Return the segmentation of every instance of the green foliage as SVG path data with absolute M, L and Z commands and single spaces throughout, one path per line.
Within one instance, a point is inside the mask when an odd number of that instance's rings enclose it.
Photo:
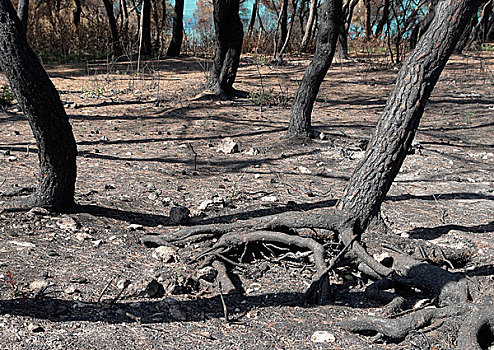
M 0 106 L 8 106 L 12 104 L 12 102 L 15 98 L 14 94 L 13 93 L 8 84 L 5 84 L 0 87 Z

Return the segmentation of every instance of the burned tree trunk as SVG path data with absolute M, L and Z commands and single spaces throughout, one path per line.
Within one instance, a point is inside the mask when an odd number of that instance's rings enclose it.
M 150 0 L 143 0 L 142 3 L 141 10 L 142 20 L 141 18 L 142 28 L 141 27 L 142 35 L 142 53 L 145 55 L 151 55 L 152 51 L 151 23 L 151 4 Z
M 357 166 L 337 206 L 339 210 L 345 211 L 359 222 L 360 230 L 364 230 L 371 219 L 376 216 L 387 193 L 403 162 L 410 147 L 426 104 L 446 63 L 454 49 L 457 42 L 481 0 L 474 1 L 462 0 L 444 0 L 437 6 L 436 14 L 428 30 L 420 40 L 416 48 L 405 61 L 398 75 L 395 88 L 388 99 L 385 109 L 370 141 L 364 158 Z
M 75 0 L 75 5 L 76 7 L 73 12 L 73 21 L 74 25 L 78 26 L 80 23 L 81 16 L 82 10 L 81 0 Z
M 214 0 L 214 19 L 216 38 L 216 44 L 215 55 L 207 83 L 207 87 L 215 94 L 224 98 L 230 98 L 236 95 L 236 91 L 233 87 L 239 64 L 243 38 L 243 26 L 239 16 L 239 0 Z
M 19 0 L 17 14 L 22 24 L 22 28 L 24 33 L 27 33 L 28 24 L 29 12 L 29 0 Z
M 321 84 L 332 62 L 341 25 L 342 4 L 341 0 L 326 0 L 321 9 L 321 22 L 317 42 L 316 51 L 313 59 L 307 69 L 295 96 L 290 115 L 290 122 L 286 137 L 292 139 L 306 140 L 312 135 L 311 124 L 311 117 L 313 106 Z
M 348 0 L 343 7 L 343 20 L 340 26 L 340 31 L 338 41 L 338 58 L 343 59 L 349 59 L 348 50 L 348 33 L 351 23 L 354 9 L 357 4 L 359 0 Z
M 380 37 L 383 31 L 385 25 L 389 22 L 390 8 L 390 0 L 384 0 L 383 9 L 383 13 L 377 25 L 375 35 L 376 37 Z
M 122 54 L 122 49 L 121 45 L 118 31 L 113 7 L 113 2 L 110 0 L 102 0 L 107 14 L 109 26 L 110 26 L 112 42 L 111 43 L 112 50 L 114 55 L 119 56 Z
M 304 34 L 300 47 L 300 51 L 304 53 L 307 49 L 308 44 L 312 36 L 312 30 L 314 22 L 316 18 L 317 8 L 317 0 L 311 0 L 310 4 L 309 15 L 304 32 Z
M 172 38 L 169 47 L 167 51 L 167 56 L 174 57 L 180 55 L 180 52 L 182 44 L 183 36 L 183 18 L 184 4 L 184 0 L 176 0 L 174 9 L 172 29 Z
M 72 130 L 58 93 L 36 56 L 29 46 L 22 31 L 22 25 L 15 12 L 10 1 L 0 1 L 0 67 L 7 78 L 20 106 L 27 118 L 35 137 L 38 150 L 38 156 L 40 167 L 39 182 L 33 195 L 24 203 L 28 206 L 39 206 L 58 211 L 67 211 L 73 206 L 76 175 L 76 146 Z

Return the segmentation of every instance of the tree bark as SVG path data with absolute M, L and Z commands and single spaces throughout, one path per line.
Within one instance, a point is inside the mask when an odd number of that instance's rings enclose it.
M 81 0 L 75 0 L 76 9 L 73 11 L 73 21 L 74 25 L 78 26 L 80 24 L 80 20 L 82 11 Z
M 110 0 L 103 0 L 103 2 L 107 15 L 111 33 L 112 40 L 111 44 L 113 53 L 115 56 L 119 56 L 122 54 L 122 50 L 118 31 L 115 16 L 114 17 L 113 2 Z
M 31 206 L 41 206 L 57 211 L 68 211 L 74 204 L 74 194 L 76 175 L 76 145 L 70 124 L 57 91 L 43 68 L 36 55 L 31 49 L 22 31 L 22 25 L 15 12 L 10 0 L 0 0 L 0 67 L 7 78 L 20 106 L 28 120 L 36 140 L 40 167 L 39 182 L 35 191 L 27 204 Z
M 348 50 L 348 33 L 353 15 L 354 8 L 358 4 L 359 0 L 348 0 L 343 7 L 343 17 L 344 19 L 340 25 L 340 29 L 338 41 L 338 59 L 349 59 Z
M 383 9 L 383 13 L 377 25 L 375 33 L 376 37 L 380 37 L 383 31 L 384 27 L 388 22 L 389 21 L 390 9 L 390 0 L 384 0 Z
M 22 26 L 23 33 L 27 33 L 29 14 L 29 0 L 19 0 L 18 5 L 17 14 L 21 22 Z
M 172 38 L 169 47 L 167 51 L 167 56 L 174 57 L 179 55 L 181 49 L 183 37 L 183 20 L 184 0 L 175 0 L 175 5 L 173 17 L 172 34 Z
M 283 46 L 287 38 L 288 34 L 288 0 L 282 0 L 282 4 L 280 16 L 281 16 L 280 27 L 280 39 L 278 43 L 277 50 L 276 50 L 278 53 L 281 52 Z
M 372 34 L 371 21 L 371 0 L 363 0 L 365 8 L 365 38 L 366 40 L 370 40 Z
M 310 137 L 312 132 L 311 127 L 311 115 L 314 103 L 318 93 L 321 84 L 332 62 L 341 25 L 342 11 L 342 0 L 326 0 L 321 7 L 321 18 L 319 31 L 317 41 L 316 51 L 312 60 L 307 69 L 295 96 L 290 115 L 290 122 L 286 136 L 287 138 L 304 140 Z
M 142 14 L 142 29 L 141 27 L 142 33 L 142 54 L 147 55 L 151 55 L 152 51 L 151 23 L 151 5 L 150 0 L 143 0 L 141 8 Z
M 315 20 L 317 11 L 317 0 L 311 0 L 310 4 L 309 15 L 307 22 L 305 27 L 304 34 L 300 47 L 300 51 L 302 52 L 306 52 L 307 48 L 308 45 L 312 36 L 312 30 L 313 24 Z
M 251 15 L 247 32 L 247 37 L 250 38 L 253 32 L 258 9 L 258 1 L 260 0 L 255 0 L 253 4 L 252 12 Z
M 436 12 L 435 8 L 437 4 L 437 0 L 433 0 L 430 5 L 428 11 L 426 15 L 423 19 L 419 21 L 412 31 L 410 35 L 409 45 L 411 50 L 414 49 L 420 36 L 426 31 L 434 18 Z
M 239 16 L 239 0 L 214 0 L 214 19 L 216 38 L 216 44 L 215 55 L 208 79 L 207 83 L 207 87 L 214 93 L 225 98 L 232 98 L 236 93 L 233 84 L 235 80 L 239 64 L 243 38 L 243 26 Z
M 404 160 L 414 137 L 426 104 L 435 85 L 460 36 L 471 19 L 482 0 L 443 0 L 437 7 L 437 12 L 428 30 L 419 41 L 416 48 L 405 61 L 398 75 L 395 87 L 389 97 L 384 111 L 370 140 L 365 156 L 357 166 L 351 177 L 342 197 L 337 205 L 337 209 L 354 218 L 357 225 L 356 229 L 361 232 L 365 229 L 370 221 L 378 215 L 382 203 Z

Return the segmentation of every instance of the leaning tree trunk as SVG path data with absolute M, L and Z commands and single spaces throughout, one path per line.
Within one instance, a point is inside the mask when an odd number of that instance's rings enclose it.
M 176 0 L 175 5 L 173 17 L 172 34 L 172 38 L 169 47 L 167 51 L 167 56 L 174 57 L 179 55 L 181 49 L 183 37 L 183 20 L 184 0 Z
M 247 34 L 247 36 L 249 39 L 252 35 L 254 29 L 255 23 L 256 17 L 257 19 L 258 5 L 258 1 L 260 0 L 254 0 L 252 11 L 248 27 Z
M 376 37 L 380 37 L 383 31 L 385 25 L 389 22 L 390 8 L 390 0 L 384 0 L 383 9 L 383 13 L 377 25 L 375 35 Z
M 458 40 L 470 21 L 481 0 L 444 0 L 437 6 L 436 14 L 428 30 L 419 41 L 416 48 L 405 61 L 398 75 L 395 87 L 388 99 L 385 109 L 370 140 L 365 156 L 357 166 L 351 177 L 342 197 L 337 205 L 337 209 L 345 212 L 358 223 L 358 229 L 361 233 L 371 220 L 378 215 L 382 203 L 404 160 L 413 140 L 426 104 L 437 81 Z
M 111 33 L 112 41 L 111 45 L 114 56 L 120 56 L 122 53 L 122 49 L 116 22 L 115 15 L 114 17 L 113 2 L 110 0 L 103 0 L 103 2 L 107 15 Z
M 239 64 L 243 38 L 243 26 L 239 16 L 239 0 L 214 0 L 214 19 L 216 38 L 216 44 L 215 55 L 208 79 L 207 86 L 213 93 L 224 98 L 231 98 L 237 93 L 233 87 Z
M 317 11 L 317 0 L 311 0 L 310 4 L 309 15 L 304 32 L 304 35 L 302 41 L 300 45 L 300 51 L 304 53 L 307 49 L 307 47 L 312 36 L 312 30 L 313 24 L 315 20 Z
M 17 14 L 20 20 L 21 20 L 23 32 L 27 33 L 28 24 L 29 12 L 29 0 L 19 0 L 18 5 Z
M 332 62 L 341 25 L 342 9 L 342 0 L 326 0 L 322 6 L 321 11 L 321 22 L 317 40 L 316 51 L 312 60 L 307 69 L 295 96 L 290 115 L 290 121 L 286 137 L 292 139 L 307 140 L 311 135 L 311 117 L 313 106 L 321 84 Z
M 27 118 L 35 136 L 40 167 L 39 183 L 33 195 L 26 203 L 30 206 L 41 206 L 57 211 L 67 211 L 73 206 L 76 175 L 76 146 L 72 130 L 58 93 L 35 54 L 30 48 L 22 31 L 22 25 L 15 12 L 10 0 L 0 0 L 0 67 L 7 78 L 18 101 Z

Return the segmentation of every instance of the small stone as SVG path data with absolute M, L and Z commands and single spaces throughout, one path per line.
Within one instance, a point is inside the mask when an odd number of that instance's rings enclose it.
M 149 194 L 148 197 L 149 199 L 155 201 L 153 200 L 157 200 L 159 196 L 156 192 L 153 192 Z
M 28 211 L 27 214 L 27 215 L 32 216 L 38 216 L 49 215 L 50 213 L 47 209 L 39 207 L 34 207 Z
M 94 247 L 98 247 L 102 244 L 102 240 L 100 239 L 96 240 L 90 242 L 92 243 Z
M 198 210 L 203 211 L 208 209 L 208 206 L 212 205 L 214 203 L 213 200 L 207 199 L 209 200 L 205 200 L 199 205 Z
M 64 291 L 66 294 L 71 295 L 77 293 L 81 292 L 80 291 L 75 285 L 71 285 L 67 287 Z
M 143 225 L 137 224 L 131 224 L 127 226 L 127 229 L 131 231 L 133 231 L 144 230 L 144 229 Z
M 302 166 L 300 166 L 299 165 L 298 170 L 301 174 L 310 174 L 312 173 L 311 170 L 306 167 Z
M 17 159 L 17 157 L 15 156 L 9 156 L 7 159 L 7 161 L 12 162 L 16 161 Z
M 177 255 L 177 248 L 173 247 L 164 246 L 160 246 L 155 249 L 155 251 L 156 257 L 165 263 L 169 263 L 174 262 L 177 260 L 176 253 Z
M 170 210 L 169 214 L 170 222 L 172 225 L 176 225 L 185 224 L 189 220 L 190 210 L 187 208 L 183 206 L 180 206 L 176 207 L 172 207 Z
M 31 323 L 27 326 L 27 327 L 29 331 L 36 333 L 43 332 L 46 330 L 41 326 Z
M 245 154 L 250 155 L 258 155 L 260 152 L 259 148 L 254 147 L 250 147 L 246 152 L 245 150 Z
M 75 237 L 78 241 L 82 242 L 86 240 L 88 240 L 92 238 L 92 236 L 87 233 L 83 232 L 78 232 Z
M 146 288 L 138 295 L 142 297 L 154 298 L 158 298 L 162 297 L 165 293 L 164 286 L 155 279 L 151 280 L 147 285 Z
M 265 196 L 261 198 L 261 201 L 266 202 L 275 202 L 279 199 L 275 196 Z
M 61 219 L 56 222 L 57 226 L 61 229 L 71 231 L 77 231 L 81 226 L 80 224 L 71 217 L 66 215 L 63 215 Z
M 206 280 L 204 281 L 210 282 L 214 282 L 214 279 L 215 281 L 217 275 L 217 271 L 212 267 L 211 266 L 207 266 L 197 271 L 196 276 L 199 279 Z
M 126 279 L 122 279 L 117 282 L 117 288 L 118 288 L 122 290 L 127 288 L 131 283 L 130 281 Z
M 11 153 L 11 151 L 9 150 L 4 150 L 3 153 L 5 156 L 9 156 Z
M 177 320 L 181 321 L 185 321 L 187 318 L 186 314 L 182 308 L 177 304 L 173 304 L 175 305 L 171 305 L 169 309 L 170 316 Z
M 328 135 L 327 135 L 323 132 L 322 131 L 319 135 L 319 139 L 321 140 L 325 140 L 328 139 Z
M 110 139 L 106 136 L 102 136 L 100 140 L 103 142 L 108 142 L 109 140 Z
M 232 139 L 228 137 L 227 137 L 218 145 L 217 152 L 221 152 L 227 154 L 231 154 L 239 152 L 239 145 Z
M 331 333 L 326 331 L 315 331 L 311 337 L 311 341 L 315 343 L 322 343 L 331 342 L 331 343 L 336 341 L 336 340 L 335 336 Z
M 42 290 L 48 287 L 48 282 L 45 280 L 34 280 L 34 281 L 30 283 L 28 287 L 29 289 L 37 294 Z

